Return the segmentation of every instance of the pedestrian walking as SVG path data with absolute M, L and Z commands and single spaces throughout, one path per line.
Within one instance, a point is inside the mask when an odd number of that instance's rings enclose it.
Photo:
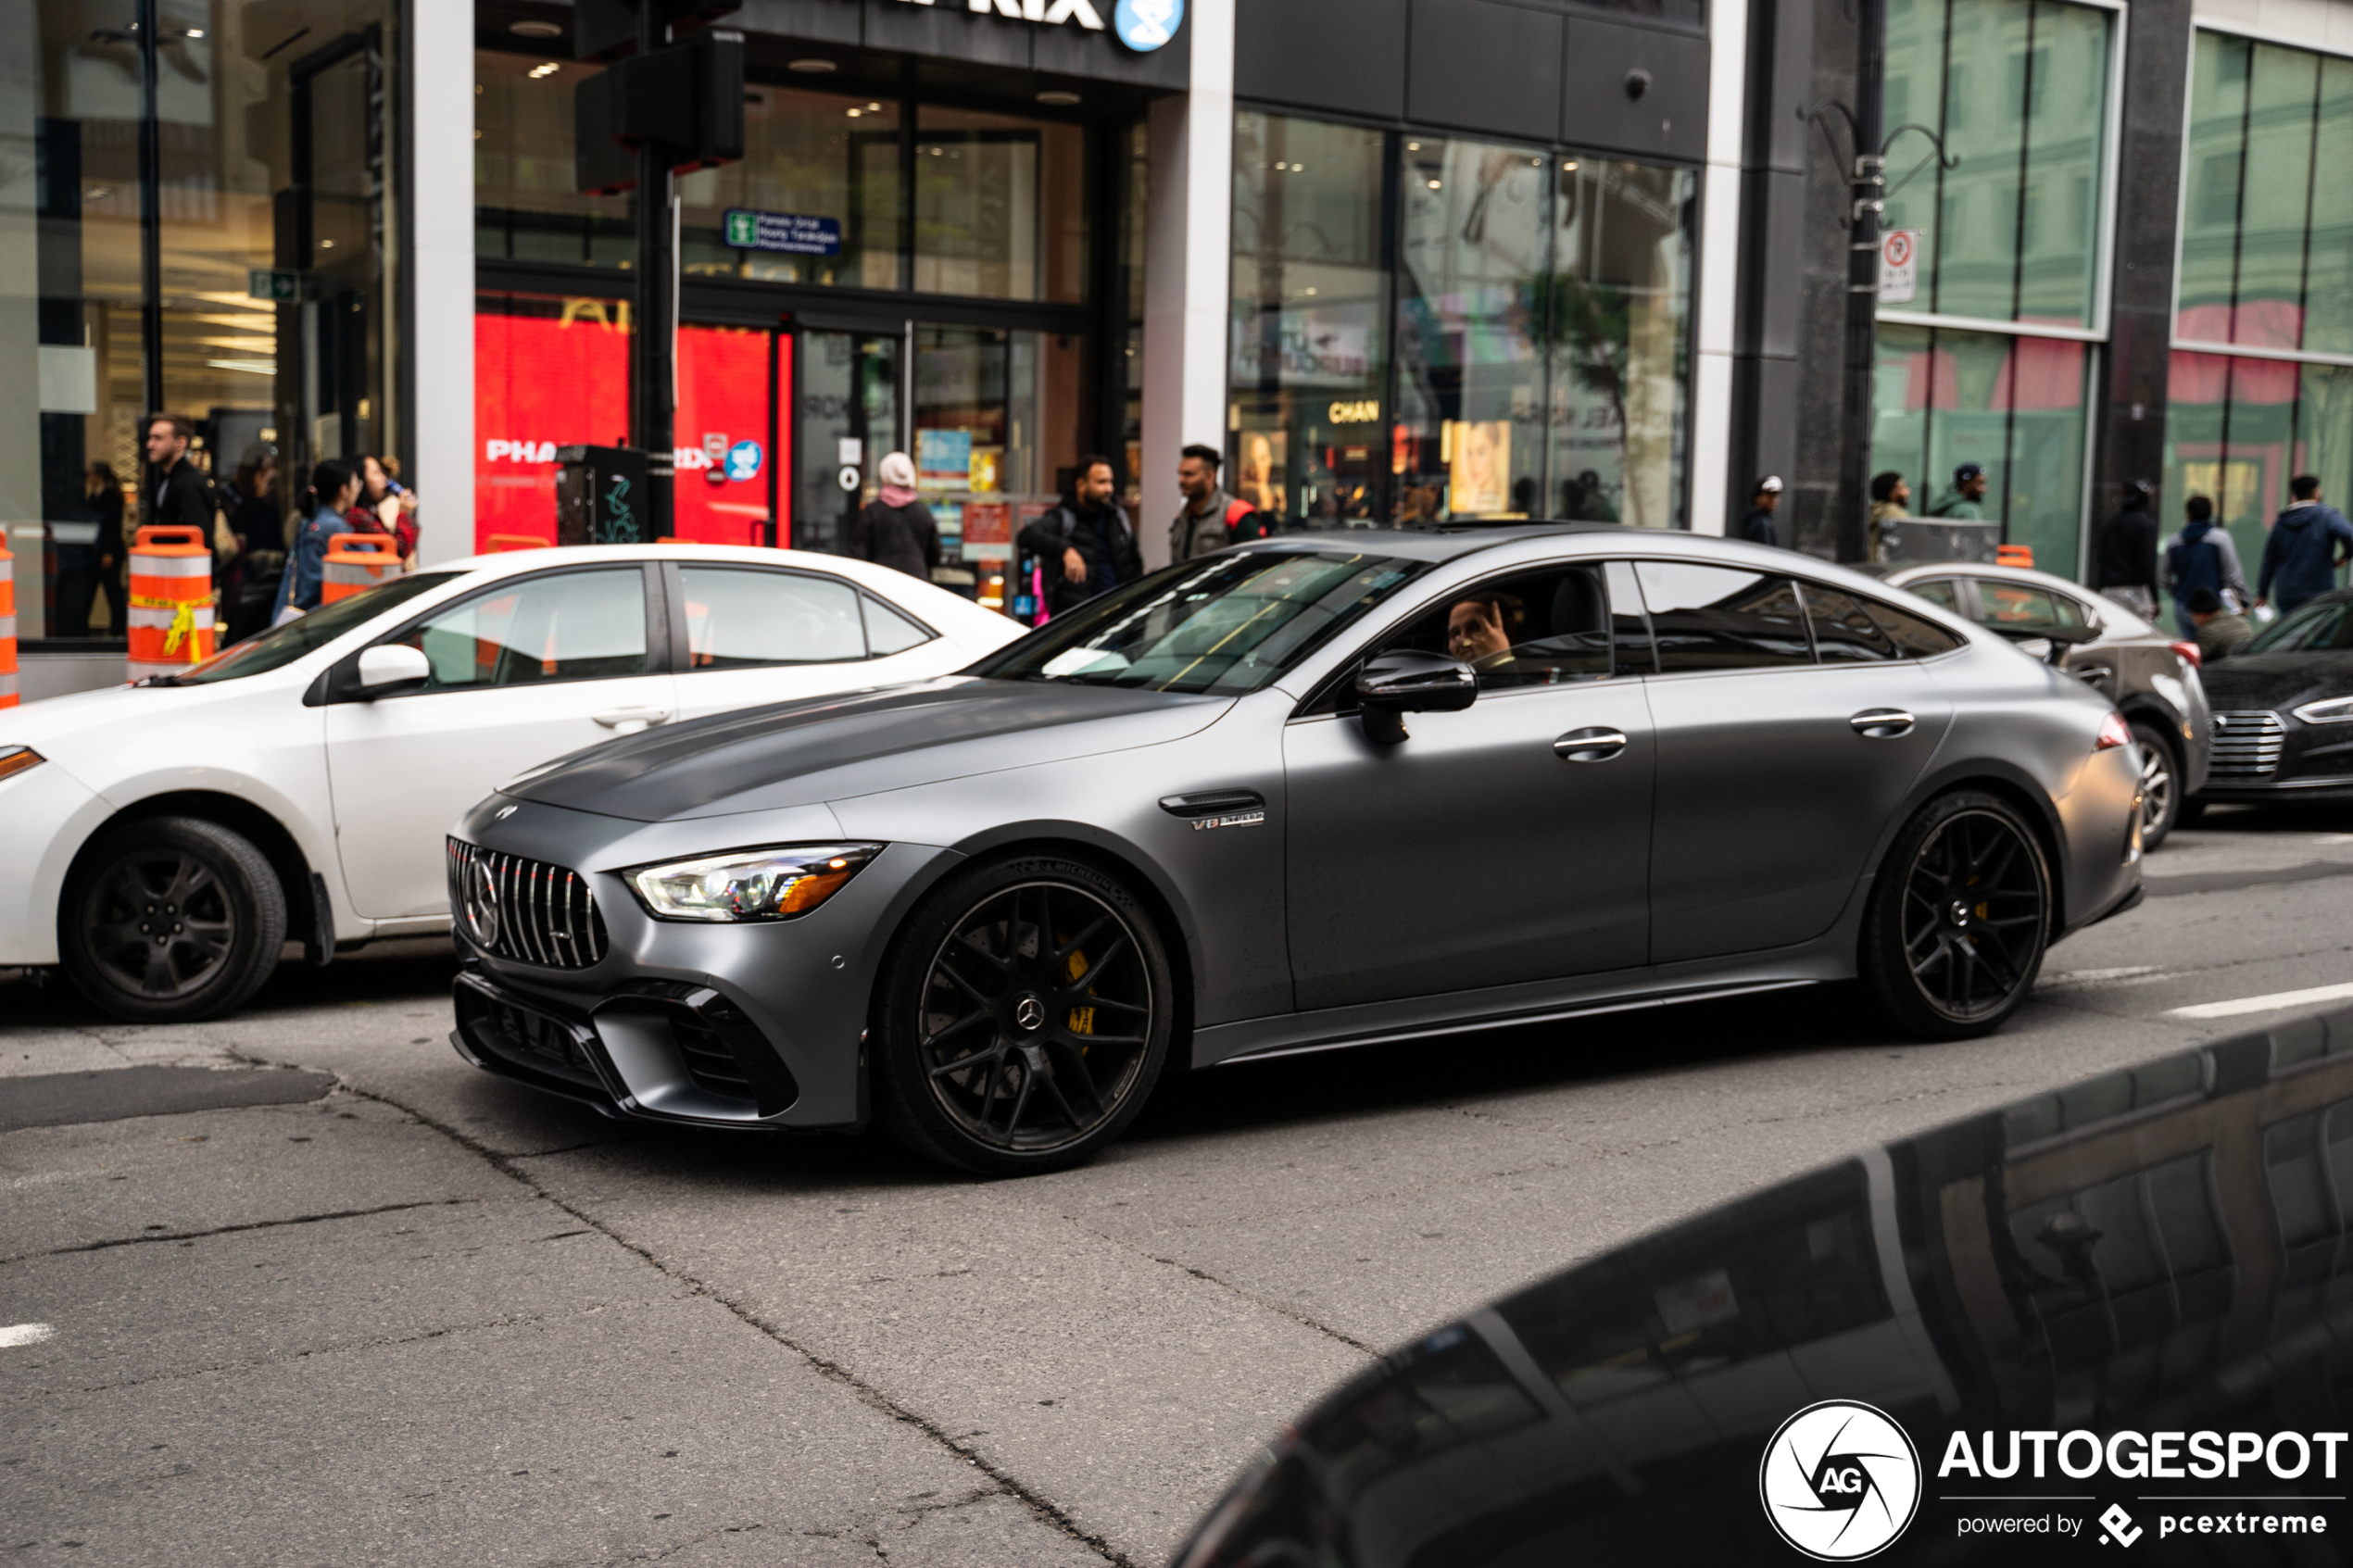
M 1752 488 L 1751 508 L 1740 525 L 1739 537 L 1753 543 L 1772 546 L 1780 546 L 1776 517 L 1777 508 L 1784 489 L 1782 481 L 1777 476 L 1768 475 L 1759 479 Z
M 312 471 L 308 514 L 297 523 L 272 624 L 281 624 L 318 608 L 321 597 L 325 553 L 333 536 L 351 531 L 346 514 L 359 497 L 362 482 L 351 467 L 338 459 L 319 462 Z
M 907 453 L 892 451 L 882 459 L 877 471 L 880 482 L 878 496 L 861 510 L 853 525 L 849 554 L 928 582 L 940 563 L 940 546 L 937 521 L 918 495 L 915 467 Z
M 280 594 L 286 556 L 283 521 L 275 495 L 278 473 L 275 449 L 258 443 L 244 454 L 230 489 L 233 502 L 226 523 L 236 546 L 231 571 L 224 574 L 221 605 L 227 631 L 222 646 L 239 641 L 267 627 Z
M 2154 511 L 2154 487 L 2147 481 L 2134 480 L 2121 485 L 2121 508 L 2100 526 L 2095 544 L 2093 588 L 2147 621 L 2157 617 L 2158 588 L 2158 566 L 2160 529 Z
M 2284 613 L 2336 586 L 2336 570 L 2353 558 L 2353 523 L 2323 502 L 2319 477 L 2307 473 L 2291 479 L 2290 490 L 2294 504 L 2281 512 L 2265 544 L 2258 585 L 2257 606 L 2267 605 L 2277 589 L 2278 608 Z
M 1964 462 L 1955 469 L 1952 490 L 1931 509 L 1931 517 L 1952 521 L 1985 521 L 1983 501 L 1989 487 L 1988 476 L 1982 466 L 1974 462 Z
M 1898 470 L 1885 470 L 1872 478 L 1869 490 L 1871 504 L 1868 516 L 1868 560 L 1873 563 L 1883 563 L 1886 558 L 1888 535 L 1908 516 L 1912 492 Z
M 1116 504 L 1114 471 L 1109 458 L 1091 455 L 1081 458 L 1075 471 L 1070 494 L 1061 504 L 1022 530 L 1018 547 L 1039 561 L 1048 612 L 1058 615 L 1116 586 L 1142 576 L 1143 567 L 1134 531 L 1124 509 Z
M 1220 483 L 1221 452 L 1202 444 L 1183 447 L 1178 469 L 1178 484 L 1185 502 L 1170 529 L 1171 563 L 1192 559 L 1235 544 L 1271 536 L 1273 531 L 1263 514 L 1250 502 L 1225 493 Z
M 2213 517 L 2213 501 L 2203 495 L 2192 495 L 2185 504 L 2186 525 L 2165 550 L 2164 586 L 2176 604 L 2178 627 L 2185 636 L 2196 636 L 2188 602 L 2201 589 L 2214 593 L 2223 609 L 2235 614 L 2252 606 L 2256 596 L 2247 583 L 2233 537 Z
M 2198 646 L 2203 662 L 2211 664 L 2235 654 L 2251 642 L 2256 633 L 2245 616 L 2228 608 L 2215 590 L 2203 586 L 2191 590 L 2183 605 L 2184 617 L 2191 622 L 2191 636 Z

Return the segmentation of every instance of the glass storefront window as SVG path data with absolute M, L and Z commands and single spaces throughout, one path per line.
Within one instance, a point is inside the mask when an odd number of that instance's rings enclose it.
M 475 324 L 475 547 L 491 552 L 555 543 L 557 447 L 571 444 L 627 445 L 630 313 L 625 300 L 487 294 L 477 296 Z
M 897 101 L 819 94 L 755 83 L 746 93 L 746 155 L 743 160 L 681 177 L 675 185 L 682 210 L 682 268 L 690 273 L 891 290 L 900 286 L 901 113 Z M 724 220 L 729 208 L 778 213 L 827 220 L 812 231 L 827 235 L 817 244 L 837 247 L 832 255 L 800 255 L 730 245 Z
M 2311 472 L 2322 480 L 2322 495 L 2340 508 L 2353 492 L 2353 367 L 2176 351 L 2171 361 L 2165 488 L 2177 519 L 2179 504 L 2193 495 L 2208 496 L 2233 536 L 2252 583 L 2269 528 L 2279 511 L 2290 504 L 2287 483 L 2297 474 Z
M 1227 489 L 1272 516 L 1291 521 L 1364 520 L 1376 516 L 1377 488 L 1388 461 L 1382 418 L 1388 286 L 1381 257 L 1384 138 L 1380 132 L 1246 110 L 1236 115 Z
M 233 526 L 215 533 L 221 621 L 232 635 L 250 623 L 243 600 L 266 600 L 293 484 L 275 482 L 326 456 L 398 455 L 406 444 L 388 371 L 398 352 L 387 106 L 397 99 L 394 10 L 380 0 L 322 0 L 301 12 L 208 0 L 159 0 L 155 8 L 152 159 L 146 157 L 145 50 L 132 0 L 84 0 L 84 4 L 15 7 L 0 24 L 0 49 L 18 68 L 0 101 L 0 144 L 30 181 L 31 201 L 0 208 L 0 236 L 22 259 L 36 307 L 0 325 L 0 372 L 38 392 L 39 421 L 0 440 L 0 512 L 9 522 L 21 637 L 120 637 L 124 633 L 126 543 L 153 488 L 141 448 L 143 416 L 160 409 L 188 420 L 195 433 L 188 461 L 211 479 L 216 511 Z
M 1884 113 L 1888 128 L 1919 125 L 1940 134 L 1952 168 L 1913 167 L 1933 154 L 1927 137 L 1896 136 L 1888 149 L 1891 187 L 1882 227 L 1919 232 L 1919 293 L 1897 309 L 2082 327 L 2095 324 L 2114 19 L 2107 10 L 2053 0 L 1889 0 Z
M 926 105 L 920 108 L 913 154 L 913 288 L 918 292 L 1028 301 L 1079 302 L 1085 294 L 1084 132 L 1078 126 Z
M 2001 523 L 2004 540 L 2031 546 L 2037 567 L 2068 576 L 2077 567 L 2083 501 L 2088 345 L 2075 341 L 1881 323 L 1879 329 L 1872 468 L 1899 471 L 1912 486 L 1916 512 L 1931 516 L 1958 498 L 1951 482 L 1956 468 L 1973 461 L 1985 470 L 1990 483 L 1980 507 L 1982 521 Z
M 476 55 L 476 157 L 477 254 L 478 257 L 628 268 L 634 260 L 635 249 L 630 195 L 585 195 L 578 193 L 574 137 L 574 97 L 579 82 L 601 69 L 596 65 L 483 50 Z

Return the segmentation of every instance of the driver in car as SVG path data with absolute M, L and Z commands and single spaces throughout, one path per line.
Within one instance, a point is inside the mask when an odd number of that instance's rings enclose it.
M 1514 668 L 1512 630 L 1524 619 L 1524 608 L 1511 596 L 1491 593 L 1477 595 L 1456 602 L 1450 610 L 1447 632 L 1448 650 L 1451 656 L 1470 665 L 1483 676 L 1510 676 Z

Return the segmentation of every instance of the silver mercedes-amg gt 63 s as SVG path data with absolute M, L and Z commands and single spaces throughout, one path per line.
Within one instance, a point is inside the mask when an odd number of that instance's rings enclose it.
M 951 679 L 731 713 L 618 740 L 517 779 L 463 818 L 447 851 L 460 950 L 455 1045 L 477 1065 L 622 1115 L 714 1127 L 850 1130 L 876 1122 L 921 1153 L 985 1173 L 1036 1173 L 1081 1161 L 1126 1128 L 1172 1060 L 1194 1067 L 1850 979 L 1899 1025 L 1930 1039 L 1989 1032 L 2023 1002 L 2050 942 L 2139 900 L 2139 760 L 2130 729 L 2106 698 L 1987 631 L 1865 577 L 1794 554 L 1699 537 L 1573 524 L 1433 533 L 1356 531 L 1289 535 L 1176 566 L 1109 592 Z

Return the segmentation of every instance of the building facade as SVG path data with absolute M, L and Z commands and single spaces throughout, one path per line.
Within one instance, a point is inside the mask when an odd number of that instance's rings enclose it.
M 1228 488 L 1291 527 L 1555 516 L 1721 533 L 1765 472 L 1785 478 L 1784 541 L 1829 553 L 1840 450 L 1856 22 L 1839 0 L 749 0 L 721 21 L 747 38 L 746 157 L 677 181 L 677 351 L 675 529 L 685 537 L 838 550 L 887 451 L 907 450 L 976 594 L 1012 604 L 1011 538 L 1089 453 L 1114 459 L 1151 559 L 1164 553 L 1180 446 L 1219 447 Z M 224 505 L 283 520 L 315 461 L 375 454 L 416 491 L 424 561 L 552 540 L 556 448 L 627 440 L 635 198 L 581 194 L 574 148 L 575 16 L 559 0 L 0 0 L 0 518 L 18 562 L 19 633 L 34 656 L 120 638 L 120 546 L 141 513 L 143 415 L 188 416 Z M 1912 263 L 1883 280 L 1870 453 L 1930 509 L 1965 461 L 1988 470 L 1985 511 L 2045 567 L 2076 576 L 2122 479 L 2211 496 L 2252 564 L 2295 472 L 2353 489 L 2353 214 L 2327 174 L 2353 137 L 2353 2 L 2307 0 L 1887 0 L 1885 217 Z

